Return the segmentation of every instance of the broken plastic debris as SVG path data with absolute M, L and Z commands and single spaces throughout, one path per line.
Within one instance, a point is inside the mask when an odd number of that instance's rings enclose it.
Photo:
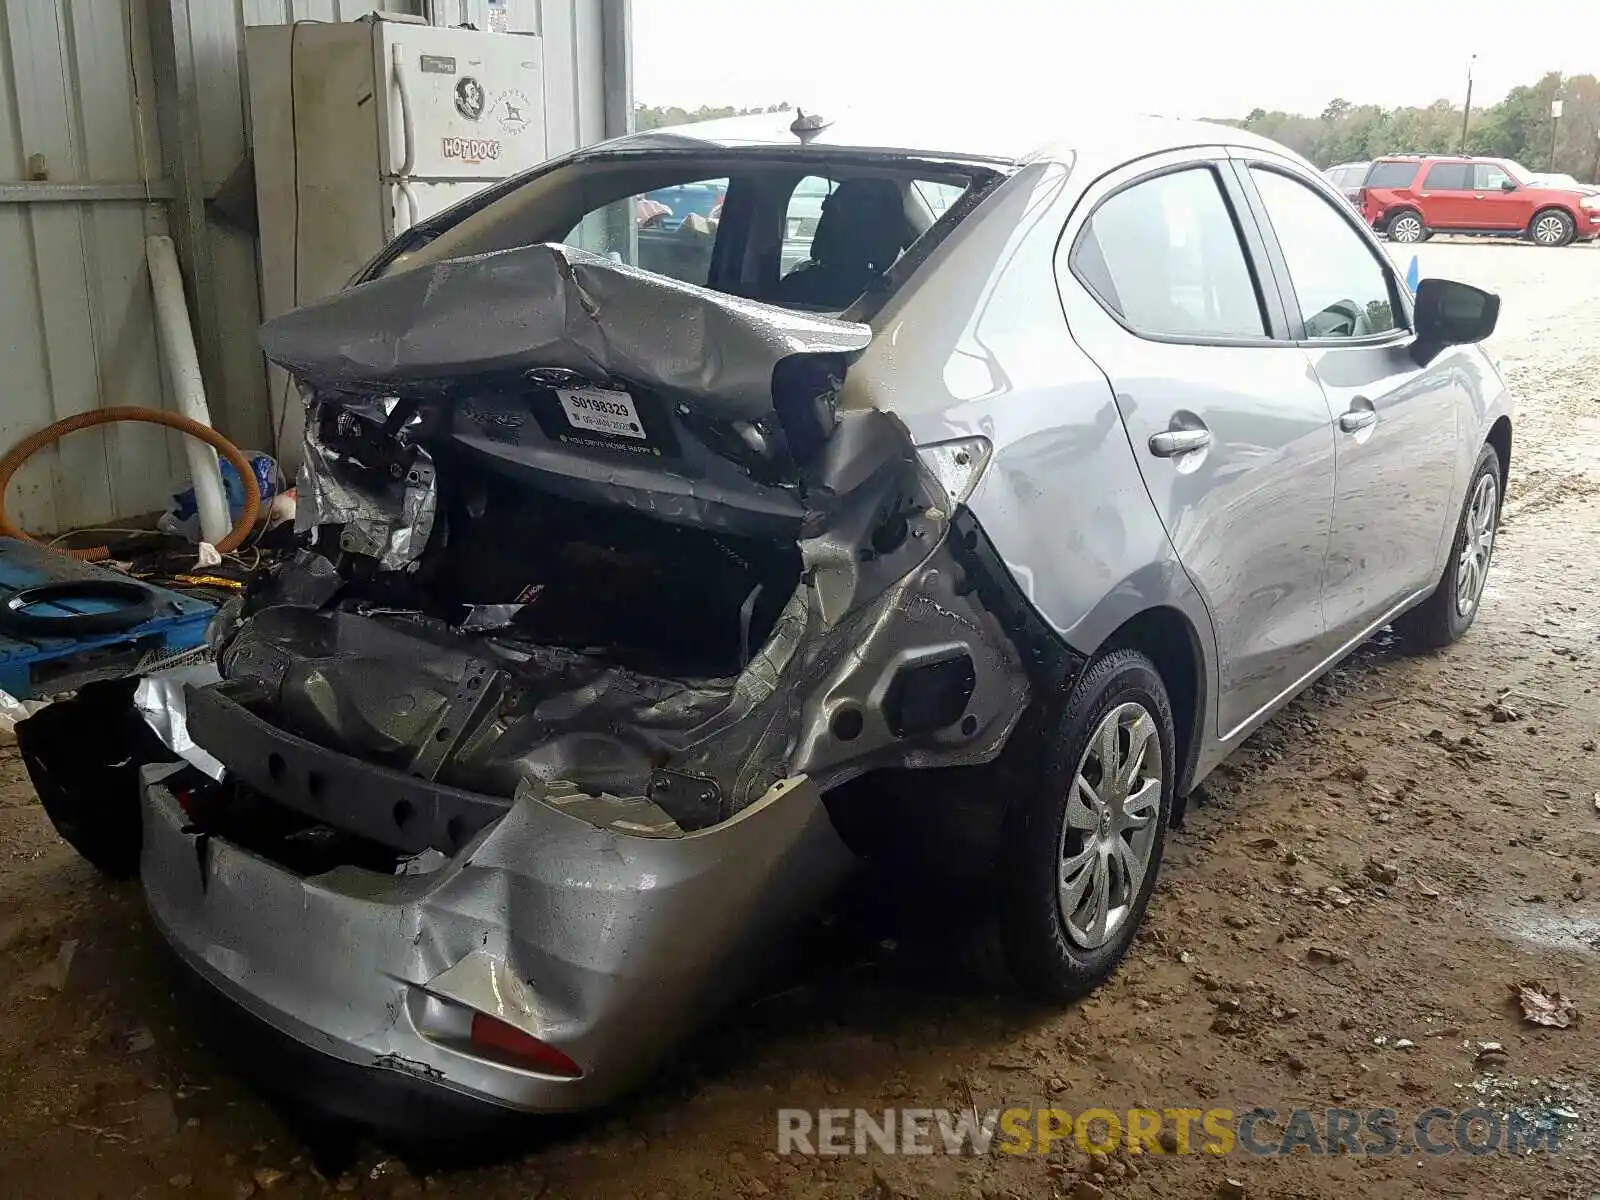
M 1561 993 L 1546 989 L 1535 983 L 1511 984 L 1511 989 L 1517 996 L 1524 1020 L 1532 1024 L 1554 1028 L 1567 1028 L 1579 1017 L 1579 1011 L 1575 1002 Z
M 513 623 L 516 617 L 527 605 L 521 603 L 469 604 L 467 615 L 456 628 L 460 632 L 485 632 L 507 628 Z
M 134 693 L 134 705 L 148 726 L 167 748 L 212 778 L 220 781 L 225 773 L 224 764 L 192 740 L 188 730 L 185 685 L 190 684 L 201 687 L 216 683 L 220 677 L 215 663 L 208 662 L 176 667 L 146 675 L 139 680 Z

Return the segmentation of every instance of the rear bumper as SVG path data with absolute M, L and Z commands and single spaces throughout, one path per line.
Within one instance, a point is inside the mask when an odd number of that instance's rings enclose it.
M 399 1098 L 402 1112 L 417 1109 L 406 1096 L 432 1095 L 448 1107 L 482 1105 L 488 1113 L 572 1111 L 600 1105 L 635 1082 L 684 1034 L 731 996 L 779 927 L 811 910 L 851 863 L 808 779 L 785 781 L 727 823 L 681 838 L 636 837 L 604 829 L 534 801 L 521 801 L 445 866 L 427 875 L 387 876 L 347 867 L 306 879 L 220 838 L 197 839 L 166 781 L 177 768 L 157 765 L 144 770 L 141 876 L 154 923 L 182 962 L 226 999 L 315 1057 L 342 1083 L 320 1102 L 334 1114 L 360 1119 L 372 1088 Z M 545 1075 L 479 1056 L 465 1034 L 474 1011 L 487 1013 L 563 1051 L 584 1070 L 575 1080 Z

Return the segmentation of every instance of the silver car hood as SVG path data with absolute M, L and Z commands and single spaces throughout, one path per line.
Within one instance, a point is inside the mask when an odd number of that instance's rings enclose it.
M 796 312 L 698 287 L 564 245 L 546 243 L 400 270 L 277 317 L 264 325 L 259 339 L 267 357 L 315 389 L 385 393 L 475 376 L 535 368 L 566 368 L 595 380 L 625 379 L 686 400 L 708 417 L 755 420 L 772 410 L 773 368 L 786 357 L 812 354 L 853 355 L 870 343 L 872 330 L 863 324 Z

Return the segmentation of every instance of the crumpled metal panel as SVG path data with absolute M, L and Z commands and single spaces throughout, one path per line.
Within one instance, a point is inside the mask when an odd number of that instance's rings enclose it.
M 432 532 L 438 506 L 437 479 L 431 457 L 421 447 L 404 480 L 374 488 L 341 470 L 337 458 L 319 439 L 314 419 L 305 423 L 302 467 L 297 478 L 296 532 L 307 536 L 323 525 L 339 526 L 342 549 L 374 558 L 384 570 L 401 570 L 419 558 Z
M 753 420 L 771 411 L 773 369 L 781 360 L 797 354 L 852 355 L 867 346 L 873 334 L 867 325 L 788 310 L 687 284 L 567 246 L 546 243 L 400 270 L 267 321 L 259 335 L 266 356 L 317 390 L 387 393 L 403 385 L 431 384 L 536 367 L 569 369 L 594 380 L 624 378 L 690 401 L 707 416 Z
M 184 689 L 187 684 L 203 687 L 219 682 L 220 674 L 214 661 L 171 668 L 142 676 L 136 686 L 133 702 L 146 723 L 167 748 L 214 779 L 221 780 L 225 772 L 223 763 L 191 739 L 187 723 L 187 708 Z
M 211 839 L 205 870 L 197 869 L 189 822 L 166 783 L 174 767 L 146 767 L 141 780 L 144 830 L 140 876 L 156 927 L 185 963 L 241 1006 L 297 1040 L 352 1064 L 399 1071 L 467 1096 L 526 1111 L 560 1111 L 600 1105 L 637 1080 L 683 1035 L 749 981 L 759 953 L 837 885 L 852 863 L 810 780 L 782 780 L 733 821 L 684 837 L 629 836 L 531 799 L 520 800 L 460 856 L 428 873 L 384 877 L 350 869 L 302 878 L 221 838 Z M 583 1068 L 580 1079 L 560 1079 L 498 1065 L 433 1035 L 416 1011 L 430 993 L 490 1012 L 558 1046 Z M 515 991 L 488 994 L 515 978 Z

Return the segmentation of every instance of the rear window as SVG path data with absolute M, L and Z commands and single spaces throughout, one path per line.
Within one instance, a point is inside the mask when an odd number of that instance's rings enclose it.
M 504 250 L 539 242 L 558 242 L 681 281 L 793 308 L 840 310 L 869 290 L 887 291 L 886 272 L 974 187 L 995 178 L 991 171 L 901 158 L 864 159 L 857 155 L 835 165 L 816 155 L 795 155 L 793 166 L 780 154 L 687 156 L 668 152 L 659 157 L 571 162 L 534 176 L 381 265 L 385 274 L 447 259 Z M 800 163 L 838 169 L 809 172 L 795 167 Z
M 1366 177 L 1365 184 L 1368 188 L 1402 188 L 1408 186 L 1414 178 L 1419 164 L 1408 162 L 1378 162 L 1373 164 Z
M 1424 182 L 1424 188 L 1444 190 L 1469 190 L 1472 186 L 1471 177 L 1472 165 L 1459 163 L 1441 163 L 1430 166 Z

